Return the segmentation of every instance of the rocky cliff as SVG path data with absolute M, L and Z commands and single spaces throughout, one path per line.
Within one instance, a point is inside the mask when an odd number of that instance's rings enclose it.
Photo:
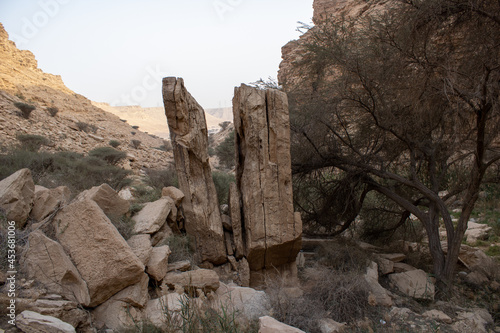
M 163 140 L 133 128 L 131 124 L 121 121 L 120 118 L 93 105 L 91 101 L 81 95 L 75 93 L 65 86 L 60 76 L 45 73 L 37 67 L 37 62 L 32 52 L 17 49 L 15 43 L 9 40 L 7 32 L 0 23 L 0 147 L 4 151 L 9 147 L 17 143 L 16 134 L 35 134 L 44 136 L 51 141 L 51 146 L 41 148 L 50 151 L 73 151 L 81 153 L 85 153 L 99 146 L 107 145 L 110 140 L 118 140 L 121 144 L 118 149 L 125 151 L 133 156 L 128 166 L 134 169 L 164 167 L 172 160 L 171 154 L 154 148 L 163 145 Z M 26 103 L 36 107 L 28 119 L 18 116 L 19 111 L 13 103 L 18 102 Z M 138 140 L 142 143 L 137 149 L 131 145 L 131 140 Z M 59 110 L 54 117 L 49 114 L 49 108 L 55 108 Z M 87 131 L 80 130 L 83 124 L 91 125 Z

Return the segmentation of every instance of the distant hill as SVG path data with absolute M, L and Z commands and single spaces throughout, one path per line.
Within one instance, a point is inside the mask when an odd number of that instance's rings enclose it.
M 165 111 L 163 107 L 154 107 L 144 108 L 140 106 L 110 106 L 109 104 L 105 103 L 92 102 L 94 106 L 98 107 L 117 116 L 122 119 L 126 120 L 130 125 L 139 126 L 139 129 L 148 133 L 167 139 L 169 139 L 169 133 L 167 120 L 165 115 Z M 208 110 L 216 110 L 214 109 L 208 109 L 205 114 L 207 123 L 208 130 L 220 130 L 219 124 L 225 121 L 225 120 L 211 114 Z M 232 111 L 230 107 L 231 113 L 231 119 L 232 117 Z
M 0 151 L 5 152 L 7 148 L 19 143 L 16 138 L 18 134 L 33 134 L 43 136 L 50 140 L 51 144 L 42 148 L 49 151 L 72 151 L 80 153 L 85 153 L 99 146 L 107 146 L 110 140 L 117 140 L 121 145 L 117 148 L 130 154 L 130 167 L 136 170 L 144 168 L 162 168 L 168 165 L 173 159 L 172 153 L 156 149 L 163 145 L 163 139 L 144 133 L 143 129 L 132 128 L 133 124 L 122 121 L 115 115 L 93 105 L 89 99 L 74 92 L 65 86 L 60 76 L 45 73 L 40 69 L 32 52 L 18 49 L 14 42 L 10 41 L 8 34 L 0 22 Z M 19 109 L 15 106 L 15 102 L 29 104 L 36 107 L 27 120 L 19 115 Z M 166 119 L 159 120 L 158 115 L 155 122 L 166 127 Z M 54 116 L 50 115 L 49 108 L 57 108 L 59 112 Z M 131 144 L 133 139 L 142 142 L 138 148 Z M 81 129 L 85 124 L 89 125 L 87 130 Z
M 211 115 L 224 121 L 233 121 L 233 116 L 232 107 L 226 107 L 224 108 L 215 108 L 205 109 L 205 112 Z

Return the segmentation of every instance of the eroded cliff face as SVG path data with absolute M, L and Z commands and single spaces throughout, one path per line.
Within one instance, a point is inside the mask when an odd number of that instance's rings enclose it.
M 21 92 L 31 86 L 46 86 L 67 94 L 73 94 L 75 93 L 65 86 L 60 76 L 45 73 L 40 69 L 33 53 L 27 50 L 19 50 L 16 46 L 14 42 L 9 40 L 9 36 L 0 22 L 0 89 L 16 94 Z
M 307 50 L 306 45 L 312 42 L 313 34 L 318 25 L 327 22 L 333 18 L 343 17 L 358 17 L 366 13 L 374 12 L 383 12 L 384 7 L 388 6 L 392 0 L 314 0 L 313 5 L 314 12 L 313 19 L 314 26 L 303 34 L 298 40 L 291 41 L 282 47 L 282 60 L 278 74 L 278 80 L 280 85 L 282 85 L 287 93 L 296 89 L 299 85 L 301 90 L 305 90 L 306 94 L 312 93 L 314 83 L 318 75 L 324 75 L 324 73 L 309 73 L 309 79 L 305 87 L 302 79 L 300 84 L 298 79 L 306 73 L 297 72 L 296 65 L 302 62 L 307 62 Z
M 133 128 L 118 117 L 107 112 L 93 105 L 91 101 L 85 97 L 74 92 L 65 86 L 60 76 L 46 73 L 39 69 L 33 52 L 17 49 L 15 43 L 9 40 L 9 36 L 0 22 L 0 149 L 4 150 L 19 143 L 15 136 L 19 134 L 30 134 L 41 135 L 50 140 L 51 145 L 43 147 L 42 150 L 53 151 L 72 151 L 80 153 L 85 153 L 97 147 L 108 144 L 109 140 L 118 140 L 121 144 L 119 149 L 131 154 L 130 160 L 124 163 L 124 167 L 133 169 L 165 167 L 172 161 L 172 154 L 154 148 L 163 145 L 163 139 L 153 137 L 139 130 Z M 27 103 L 36 107 L 28 119 L 18 116 L 19 110 L 14 106 L 15 102 Z M 92 126 L 92 131 L 83 131 L 78 128 L 78 123 L 86 123 Z M 56 116 L 51 116 L 48 111 L 48 107 L 54 107 L 59 110 Z M 133 148 L 130 144 L 131 140 L 138 140 L 142 142 L 139 148 Z

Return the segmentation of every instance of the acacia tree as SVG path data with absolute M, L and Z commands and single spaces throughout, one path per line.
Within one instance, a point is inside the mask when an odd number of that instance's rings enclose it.
M 374 11 L 355 18 L 335 17 L 310 29 L 304 44 L 305 51 L 302 60 L 296 62 L 296 77 L 302 78 L 293 82 L 281 82 L 290 97 L 293 138 L 293 170 L 297 174 L 314 178 L 319 174 L 335 175 L 329 183 L 334 190 L 348 192 L 341 197 L 351 206 L 343 205 L 346 221 L 351 222 L 359 211 L 368 192 L 373 191 L 388 198 L 403 208 L 403 220 L 412 214 L 420 220 L 427 233 L 436 278 L 446 286 L 452 281 L 463 237 L 482 184 L 488 171 L 496 168 L 500 157 L 499 133 L 500 51 L 500 2 L 491 0 L 401 0 L 390 2 L 386 10 Z M 460 218 L 456 224 L 452 222 L 447 201 L 451 196 L 460 196 L 462 204 Z M 446 227 L 447 242 L 442 244 L 439 233 L 440 222 Z M 345 229 L 350 223 L 345 223 L 339 230 Z

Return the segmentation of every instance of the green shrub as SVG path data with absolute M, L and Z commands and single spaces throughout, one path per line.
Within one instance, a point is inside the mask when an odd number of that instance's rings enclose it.
M 118 148 L 116 147 L 120 146 L 121 143 L 117 140 L 110 140 L 109 143 L 109 145 L 113 147 L 114 148 Z
M 171 166 L 164 169 L 146 169 L 146 173 L 148 177 L 147 176 L 146 183 L 151 186 L 161 191 L 165 187 L 173 186 L 178 187 L 178 180 L 176 171 L 174 167 Z
M 218 199 L 220 205 L 228 203 L 229 189 L 230 183 L 235 182 L 235 177 L 231 174 L 216 171 L 212 173 L 212 176 L 216 190 Z
M 228 169 L 232 169 L 235 165 L 235 134 L 233 129 L 229 134 L 215 149 L 215 154 L 217 155 L 222 166 Z
M 140 147 L 141 143 L 141 141 L 136 139 L 135 139 L 131 140 L 131 142 L 132 148 L 133 146 L 136 150 L 137 149 Z
M 222 131 L 226 129 L 231 123 L 230 121 L 225 121 L 221 123 L 219 123 L 219 127 L 220 126 Z
M 171 253 L 168 259 L 169 263 L 186 260 L 193 262 L 193 255 L 195 251 L 193 241 L 188 235 L 176 235 L 174 234 L 169 237 L 166 245 L 170 246 Z
M 156 188 L 148 185 L 140 184 L 138 185 L 133 186 L 134 189 L 135 203 L 143 203 L 152 202 L 157 200 L 161 198 L 161 188 Z
M 130 179 L 127 178 L 131 172 L 109 164 L 102 159 L 90 156 L 86 157 L 80 154 L 72 152 L 60 152 L 56 153 L 38 152 L 32 152 L 24 150 L 12 150 L 8 154 L 0 155 L 0 180 L 22 168 L 29 168 L 36 184 L 42 185 L 50 188 L 65 185 L 69 187 L 73 193 L 77 193 L 95 186 L 107 183 L 116 190 L 120 189 L 124 186 L 130 184 Z
M 96 157 L 103 160 L 112 165 L 116 165 L 118 163 L 123 159 L 126 158 L 126 153 L 115 149 L 111 147 L 99 147 L 94 149 L 89 152 L 89 156 L 94 157 Z
M 128 240 L 134 233 L 134 229 L 135 223 L 132 219 L 131 217 L 124 215 L 122 216 L 108 216 L 108 217 L 112 223 L 116 228 L 125 240 Z
M 97 132 L 97 126 L 96 126 L 92 124 L 87 124 L 89 123 L 79 121 L 79 122 L 76 123 L 77 128 L 81 131 L 88 133 L 90 132 L 95 133 Z
M 43 145 L 48 145 L 50 144 L 50 140 L 43 136 L 31 134 L 17 134 L 16 137 L 18 141 L 20 141 L 21 145 L 21 149 L 25 149 L 25 150 L 33 152 L 37 152 Z
M 48 113 L 53 117 L 57 116 L 56 115 L 59 111 L 60 110 L 56 107 L 50 107 L 48 108 L 47 109 Z
M 20 115 L 26 119 L 29 119 L 32 111 L 35 110 L 36 107 L 30 104 L 19 102 L 15 102 L 14 105 L 15 106 L 21 111 Z

